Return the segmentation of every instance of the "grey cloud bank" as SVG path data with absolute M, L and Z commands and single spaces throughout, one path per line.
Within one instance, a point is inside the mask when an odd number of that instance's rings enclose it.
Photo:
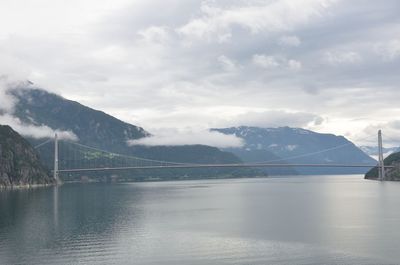
M 187 136 L 187 130 L 196 135 L 201 143 L 212 137 L 202 137 L 206 128 L 242 125 L 273 126 L 298 126 L 322 132 L 330 132 L 344 135 L 360 144 L 365 144 L 363 139 L 381 127 L 389 138 L 396 138 L 400 130 L 395 124 L 400 112 L 397 101 L 400 96 L 398 70 L 400 66 L 400 3 L 394 0 L 380 1 L 281 0 L 188 1 L 166 0 L 135 1 L 121 0 L 54 1 L 41 0 L 40 4 L 21 0 L 5 0 L 0 3 L 0 59 L 0 70 L 5 74 L 13 73 L 42 87 L 95 108 L 101 109 L 126 121 L 142 126 L 151 131 L 157 132 L 164 128 L 176 128 Z M 161 143 L 167 141 L 162 134 L 150 141 Z

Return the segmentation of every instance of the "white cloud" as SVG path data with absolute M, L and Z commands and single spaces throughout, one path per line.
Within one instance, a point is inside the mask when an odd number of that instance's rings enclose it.
M 149 43 L 164 43 L 170 39 L 169 32 L 168 34 L 168 30 L 166 27 L 162 27 L 152 26 L 143 30 L 139 30 L 138 35 L 140 35 L 143 39 L 145 41 Z
M 218 42 L 221 43 L 226 43 L 230 41 L 231 41 L 232 37 L 232 33 L 225 33 L 227 34 L 223 34 L 219 36 L 218 37 Z
M 6 89 L 8 85 L 7 81 L 7 77 L 1 77 L 0 75 L 0 114 L 13 111 L 13 109 L 15 102 L 15 98 L 8 94 Z
M 379 1 L 356 0 L 355 4 L 348 1 L 300 0 L 223 0 L 219 1 L 177 0 L 148 0 L 144 1 L 116 0 L 79 0 L 63 1 L 41 0 L 39 4 L 23 0 L 1 0 L 0 5 L 0 75 L 5 72 L 14 73 L 22 80 L 29 79 L 39 86 L 103 111 L 150 130 L 154 127 L 220 127 L 234 121 L 237 116 L 245 113 L 286 110 L 292 112 L 311 113 L 324 118 L 323 126 L 315 126 L 316 130 L 341 134 L 351 133 L 352 139 L 359 139 L 356 134 L 362 134 L 364 128 L 375 121 L 390 122 L 400 115 L 398 104 L 400 76 L 398 72 L 400 65 L 399 45 L 400 27 L 398 21 L 398 4 L 397 0 Z M 12 108 L 12 100 L 0 95 L 0 106 L 4 109 Z M 279 125 L 304 124 L 282 119 Z M 362 118 L 355 126 L 354 119 Z
M 280 59 L 274 56 L 269 56 L 261 54 L 255 54 L 252 59 L 253 63 L 258 66 L 268 69 L 272 68 L 276 68 L 280 66 L 281 64 Z
M 131 140 L 127 143 L 132 146 L 135 145 L 160 146 L 161 145 L 167 146 L 176 145 L 193 145 L 197 144 L 206 145 L 222 148 L 235 147 L 239 147 L 243 146 L 243 139 L 237 137 L 232 135 L 227 135 L 217 132 L 213 132 L 206 130 L 188 130 L 164 129 L 153 136 L 139 139 L 137 140 Z
M 178 32 L 185 36 L 192 38 L 202 39 L 210 41 L 219 36 L 231 33 L 233 27 L 239 26 L 250 31 L 254 34 L 263 31 L 272 32 L 292 30 L 297 27 L 305 24 L 315 17 L 321 17 L 325 10 L 338 1 L 324 0 L 299 0 L 295 1 L 287 0 L 269 2 L 251 1 L 247 5 L 237 6 L 233 5 L 224 8 L 213 5 L 213 1 L 207 1 L 203 2 L 201 10 L 203 15 L 193 19 L 183 26 L 178 29 Z
M 278 43 L 283 46 L 289 46 L 296 47 L 301 45 L 301 41 L 299 37 L 295 36 L 284 36 L 279 39 Z
M 31 137 L 36 139 L 49 138 L 53 138 L 56 132 L 58 135 L 59 139 L 70 140 L 74 141 L 78 140 L 77 136 L 73 132 L 69 131 L 54 130 L 49 127 L 44 125 L 40 126 L 30 124 L 22 123 L 19 119 L 8 114 L 3 114 L 5 115 L 0 115 L 0 124 L 4 125 L 8 125 L 16 131 L 23 136 L 27 137 Z
M 361 62 L 362 60 L 361 56 L 356 52 L 352 51 L 329 51 L 325 53 L 325 59 L 328 63 L 333 65 L 342 64 L 353 64 Z
M 220 64 L 221 64 L 222 68 L 226 71 L 232 71 L 236 70 L 237 67 L 235 62 L 229 58 L 223 55 L 222 55 L 217 58 L 217 59 Z
M 12 55 L 8 53 L 6 49 L 2 49 L 0 44 L 0 81 L 3 86 L 8 83 L 11 84 L 25 79 L 30 74 L 31 70 L 29 66 L 22 59 Z
M 385 60 L 390 60 L 388 61 L 394 60 L 400 57 L 400 40 L 393 40 L 383 43 L 379 43 L 375 45 L 375 51 Z
M 302 66 L 302 63 L 299 61 L 291 59 L 291 60 L 288 61 L 288 67 L 291 69 L 296 71 L 301 70 Z
M 107 63 L 119 63 L 123 62 L 127 54 L 123 47 L 115 45 L 111 45 L 92 51 L 90 54 L 92 58 L 100 62 Z
M 376 135 L 378 130 L 382 130 L 383 145 L 386 147 L 399 147 L 400 145 L 400 120 L 394 120 L 387 122 L 383 122 L 372 124 L 366 127 L 363 131 L 366 135 Z M 377 144 L 377 138 L 376 138 L 372 140 L 372 144 L 375 145 Z
M 272 69 L 280 67 L 286 67 L 292 70 L 299 71 L 302 67 L 302 63 L 299 61 L 293 59 L 289 59 L 289 60 L 282 56 L 270 56 L 262 54 L 254 54 L 252 58 L 252 62 L 256 65 L 263 68 L 268 69 Z

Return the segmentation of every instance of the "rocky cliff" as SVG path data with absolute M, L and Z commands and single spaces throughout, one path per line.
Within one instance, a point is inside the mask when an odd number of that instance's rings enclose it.
M 52 184 L 53 180 L 49 175 L 49 173 L 41 163 L 37 154 L 30 144 L 9 126 L 0 125 L 0 187 L 29 186 L 41 184 Z
M 400 181 L 400 152 L 399 152 L 389 155 L 386 159 L 385 157 L 384 162 L 385 166 L 393 166 L 393 168 L 386 168 L 385 171 L 385 180 L 392 181 Z M 375 180 L 379 178 L 378 168 L 376 167 L 367 172 L 364 179 L 375 179 Z

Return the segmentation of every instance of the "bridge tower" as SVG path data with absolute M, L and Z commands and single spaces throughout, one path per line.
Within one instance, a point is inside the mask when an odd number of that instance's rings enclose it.
M 379 173 L 379 179 L 380 181 L 384 181 L 385 179 L 385 170 L 383 154 L 382 134 L 382 132 L 380 129 L 378 132 L 378 146 L 379 156 L 378 154 L 379 165 L 378 169 Z
M 53 176 L 56 182 L 56 184 L 59 184 L 59 168 L 58 151 L 58 136 L 56 132 L 54 140 L 54 165 Z

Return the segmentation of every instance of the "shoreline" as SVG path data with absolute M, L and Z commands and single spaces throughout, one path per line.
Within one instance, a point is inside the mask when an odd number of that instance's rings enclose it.
M 50 184 L 33 184 L 15 185 L 0 185 L 0 192 L 4 190 L 18 190 L 31 189 L 44 188 L 49 187 L 57 185 L 52 183 Z

